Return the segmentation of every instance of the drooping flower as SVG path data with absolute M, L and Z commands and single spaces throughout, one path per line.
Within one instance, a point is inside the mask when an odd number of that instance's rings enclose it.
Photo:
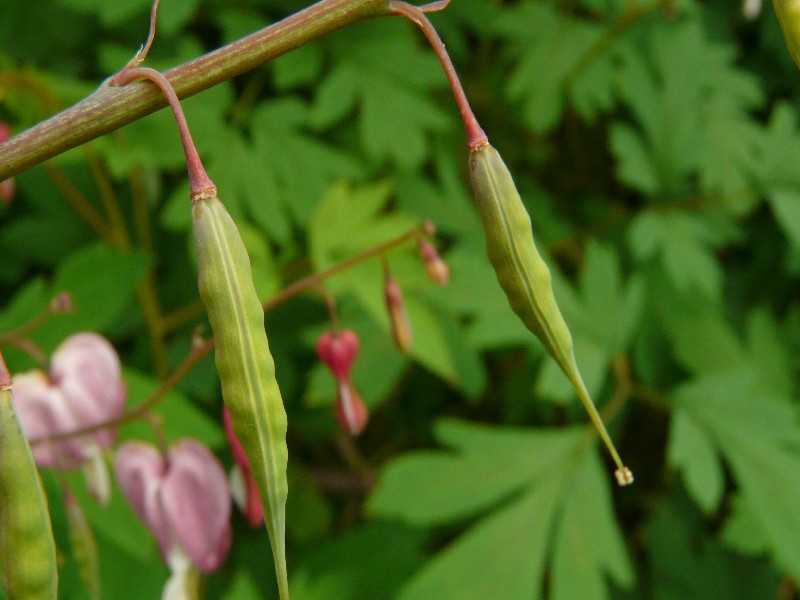
M 26 434 L 31 441 L 106 422 L 118 416 L 123 411 L 127 388 L 122 380 L 119 359 L 112 345 L 102 336 L 92 333 L 79 333 L 65 339 L 52 355 L 49 375 L 37 369 L 13 377 L 15 406 Z M 110 494 L 110 485 L 102 451 L 111 445 L 117 435 L 114 428 L 106 428 L 82 436 L 60 441 L 39 443 L 33 447 L 34 458 L 40 466 L 61 469 L 84 468 L 90 491 L 101 502 L 106 502 Z
M 386 305 L 389 316 L 393 340 L 395 345 L 401 352 L 406 353 L 409 351 L 412 340 L 412 332 L 406 311 L 404 298 L 402 290 L 386 268 L 385 274 L 384 293 Z
M 341 427 L 353 435 L 358 435 L 365 429 L 368 419 L 368 409 L 352 383 L 350 376 L 352 366 L 359 349 L 359 342 L 357 334 L 351 330 L 344 330 L 334 333 L 324 333 L 319 337 L 316 347 L 317 353 L 321 361 L 327 366 L 334 376 L 337 386 L 337 396 L 336 415 Z
M 164 590 L 164 597 L 181 598 L 192 596 L 184 590 L 196 581 L 196 570 L 208 573 L 218 569 L 228 555 L 231 541 L 230 511 L 231 501 L 224 469 L 217 459 L 205 446 L 194 440 L 182 439 L 172 446 L 164 457 L 155 447 L 144 442 L 130 441 L 121 445 L 116 454 L 115 467 L 120 488 L 136 514 L 141 518 L 156 538 L 162 557 L 170 567 L 172 575 Z
M 263 525 L 264 521 L 263 510 L 256 482 L 251 470 L 250 464 L 240 443 L 233 430 L 229 412 L 227 408 L 223 407 L 223 420 L 225 432 L 236 464 L 230 473 L 229 482 L 233 499 L 246 518 L 249 524 L 254 528 Z
M 425 264 L 427 274 L 430 280 L 440 286 L 446 286 L 450 280 L 450 270 L 446 262 L 440 256 L 436 248 L 431 243 L 424 240 L 419 240 L 418 245 L 419 254 Z

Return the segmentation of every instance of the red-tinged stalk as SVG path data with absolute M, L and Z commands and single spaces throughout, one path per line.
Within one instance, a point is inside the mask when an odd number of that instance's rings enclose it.
M 1 350 L 0 352 L 0 390 L 7 390 L 11 388 L 12 380 L 11 376 L 6 365 Z
M 448 4 L 445 2 L 437 2 L 421 7 L 417 7 L 402 1 L 392 0 L 388 5 L 387 13 L 391 15 L 403 16 L 413 21 L 423 32 L 434 51 L 444 70 L 449 82 L 464 124 L 469 150 L 476 150 L 488 143 L 488 139 L 473 113 L 451 60 L 441 39 L 425 13 L 439 10 Z
M 190 183 L 191 195 L 192 200 L 216 195 L 216 187 L 207 174 L 198 154 L 192 138 L 179 100 L 169 80 L 161 73 L 153 69 L 145 67 L 134 67 L 125 69 L 113 78 L 112 84 L 122 86 L 137 80 L 146 79 L 157 85 L 166 98 L 172 110 L 177 123 L 185 155 Z
M 323 0 L 267 27 L 218 49 L 170 69 L 166 75 L 175 88 L 179 98 L 185 98 L 239 75 L 281 55 L 351 24 L 386 13 L 386 0 Z M 110 132 L 158 110 L 164 106 L 163 98 L 145 87 L 135 86 L 120 88 L 103 84 L 91 95 L 71 107 L 0 145 L 0 179 L 5 179 L 67 150 Z

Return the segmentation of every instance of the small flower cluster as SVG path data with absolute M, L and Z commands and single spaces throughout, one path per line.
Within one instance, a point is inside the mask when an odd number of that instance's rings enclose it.
M 337 392 L 336 415 L 341 427 L 353 436 L 359 435 L 367 425 L 369 415 L 367 407 L 354 385 L 351 378 L 352 367 L 359 350 L 359 338 L 355 332 L 348 329 L 339 331 L 323 333 L 318 339 L 316 349 L 319 359 L 328 367 L 335 379 Z M 412 342 L 412 332 L 407 314 L 404 296 L 401 287 L 391 274 L 386 257 L 383 261 L 384 279 L 383 293 L 394 344 L 404 354 L 409 352 Z M 425 265 L 428 278 L 438 285 L 443 286 L 449 284 L 450 274 L 449 268 L 433 245 L 421 235 L 417 239 L 418 253 Z M 424 236 L 431 237 L 435 235 L 435 229 L 431 221 L 426 221 L 422 229 Z
M 66 338 L 52 355 L 48 374 L 39 369 L 15 375 L 13 381 L 15 407 L 28 438 L 34 440 L 48 437 L 104 423 L 120 415 L 124 407 L 127 391 L 122 379 L 119 359 L 111 344 L 101 336 L 91 333 L 80 333 Z M 88 434 L 56 442 L 48 441 L 34 446 L 33 452 L 36 462 L 41 466 L 64 470 L 83 467 L 90 490 L 99 501 L 106 502 L 110 496 L 110 482 L 102 451 L 111 446 L 117 433 L 111 428 L 104 428 Z
M 156 539 L 162 556 L 173 572 L 164 590 L 164 597 L 189 599 L 195 580 L 194 569 L 204 572 L 215 571 L 226 558 L 231 544 L 230 508 L 231 496 L 223 467 L 211 451 L 195 440 L 181 439 L 164 452 L 143 441 L 127 441 L 117 449 L 114 465 L 120 489 L 138 516 L 148 527 Z M 116 429 L 107 426 L 78 436 L 53 441 L 51 437 L 111 422 L 122 414 L 127 393 L 122 377 L 120 361 L 112 345 L 102 336 L 92 333 L 80 333 L 66 338 L 52 355 L 48 371 L 34 370 L 13 376 L 14 404 L 27 437 L 34 442 L 33 454 L 38 466 L 63 470 L 84 468 L 89 489 L 97 500 L 104 503 L 110 498 L 111 488 L 104 453 L 116 439 Z M 243 459 L 240 445 L 232 437 L 231 442 L 237 460 Z M 68 494 L 67 501 L 77 501 Z

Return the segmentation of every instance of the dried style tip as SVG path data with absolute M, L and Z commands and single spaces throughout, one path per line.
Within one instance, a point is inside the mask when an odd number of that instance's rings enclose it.
M 632 471 L 628 467 L 624 467 L 616 470 L 615 474 L 617 481 L 620 486 L 625 486 L 633 483 L 634 479 Z
M 405 307 L 403 293 L 398 283 L 392 278 L 387 269 L 385 273 L 385 281 L 384 292 L 386 304 L 389 315 L 393 340 L 395 345 L 401 352 L 406 353 L 409 351 L 412 340 L 412 334 Z
M 449 283 L 450 277 L 450 271 L 448 266 L 439 255 L 435 247 L 430 243 L 421 239 L 418 243 L 419 253 L 425 264 L 428 277 L 435 283 L 440 286 L 445 286 Z

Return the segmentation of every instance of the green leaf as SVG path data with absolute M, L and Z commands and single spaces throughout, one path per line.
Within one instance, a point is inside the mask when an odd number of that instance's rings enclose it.
M 698 292 L 709 298 L 717 298 L 721 292 L 722 280 L 722 272 L 711 251 L 723 241 L 723 234 L 714 228 L 713 224 L 699 216 L 683 211 L 660 212 L 646 211 L 638 215 L 629 230 L 629 242 L 634 253 L 640 261 L 655 259 L 659 260 L 674 286 L 683 293 Z
M 423 557 L 423 536 L 420 531 L 396 524 L 378 522 L 362 526 L 322 544 L 317 544 L 302 563 L 302 567 L 293 574 L 292 591 L 298 598 L 326 600 L 389 600 L 396 597 L 397 588 L 419 567 Z M 386 540 L 393 540 L 387 545 Z
M 623 283 L 618 254 L 612 247 L 593 241 L 587 245 L 584 268 L 580 276 L 581 306 L 583 315 L 580 321 L 575 324 L 575 328 L 585 333 L 604 346 L 612 355 L 626 349 L 629 343 L 643 308 L 644 294 L 643 282 L 637 278 L 631 278 L 627 283 Z
M 763 532 L 770 552 L 783 567 L 793 574 L 800 574 L 800 544 L 792 532 L 800 525 L 800 514 L 796 509 L 796 499 L 800 493 L 800 428 L 796 406 L 781 396 L 772 395 L 758 387 L 758 379 L 751 373 L 739 371 L 727 374 L 710 375 L 680 386 L 674 393 L 676 410 L 681 411 L 711 438 L 715 446 L 731 467 L 739 488 L 742 501 L 747 503 L 750 514 Z
M 319 87 L 311 118 L 313 124 L 320 128 L 329 128 L 356 110 L 358 131 L 361 145 L 373 162 L 380 163 L 387 159 L 404 168 L 418 167 L 429 152 L 427 137 L 429 132 L 440 131 L 451 122 L 444 112 L 428 98 L 428 91 L 446 87 L 446 79 L 433 54 L 420 48 L 413 25 L 395 22 L 372 22 L 369 27 L 353 27 L 337 34 L 331 41 L 330 53 L 335 65 Z
M 717 510 L 723 497 L 725 484 L 722 466 L 713 442 L 697 424 L 680 410 L 674 414 L 671 426 L 668 449 L 669 462 L 682 473 L 687 490 L 703 511 L 710 514 Z
M 168 442 L 173 442 L 185 437 L 190 437 L 212 448 L 220 448 L 226 445 L 221 423 L 221 406 L 219 410 L 218 420 L 211 418 L 182 393 L 172 390 L 163 397 L 153 410 L 163 416 L 163 431 Z M 160 387 L 159 381 L 150 376 L 130 368 L 125 368 L 123 377 L 128 386 L 128 409 L 133 408 L 153 395 Z M 125 439 L 153 439 L 153 429 L 144 422 L 137 421 L 122 427 L 121 436 Z
M 436 428 L 437 438 L 455 451 L 419 451 L 400 457 L 384 468 L 380 484 L 369 503 L 371 511 L 417 524 L 447 524 L 477 515 L 485 515 L 426 565 L 404 588 L 399 597 L 407 600 L 421 598 L 463 599 L 498 597 L 514 599 L 539 599 L 548 548 L 553 543 L 557 549 L 552 567 L 559 594 L 570 591 L 569 577 L 584 578 L 605 597 L 604 572 L 608 572 L 621 587 L 632 586 L 632 570 L 612 516 L 606 476 L 585 430 L 580 427 L 562 431 L 539 431 L 471 425 L 454 421 L 440 421 Z M 571 555 L 577 552 L 586 559 L 578 561 Z
M 537 590 L 544 566 L 549 522 L 553 516 L 557 494 L 557 482 L 548 481 L 536 490 L 487 517 L 425 566 L 403 589 L 398 597 L 402 600 L 423 600 L 433 598 L 444 600 L 474 600 L 494 597 L 515 600 L 538 598 Z
M 608 574 L 621 587 L 628 589 L 634 586 L 635 578 L 620 531 L 615 525 L 611 500 L 604 468 L 596 453 L 586 453 L 573 482 L 572 488 L 567 494 L 556 537 L 553 559 L 553 576 L 550 598 L 554 600 L 566 600 L 578 598 L 608 598 L 607 585 L 604 575 Z
M 648 551 L 647 561 L 652 573 L 652 583 L 653 597 L 659 600 L 684 600 L 688 598 L 735 598 L 743 600 L 760 600 L 773 595 L 780 578 L 766 561 L 742 556 L 727 549 L 717 540 L 703 534 L 706 524 L 699 513 L 683 495 L 674 494 L 660 499 L 647 519 L 643 533 Z
M 53 294 L 65 291 L 71 295 L 74 312 L 49 321 L 36 333 L 36 338 L 48 349 L 53 349 L 69 334 L 86 330 L 106 332 L 133 300 L 136 287 L 148 269 L 149 261 L 146 256 L 135 251 L 121 252 L 100 243 L 86 246 L 66 258 L 52 282 Z
M 704 33 L 700 19 L 687 18 L 675 22 L 671 27 L 653 26 L 650 35 L 644 36 L 644 48 L 624 53 L 620 79 L 621 95 L 639 126 L 637 130 L 626 127 L 612 129 L 612 147 L 618 161 L 618 177 L 650 197 L 668 197 L 685 193 L 690 184 L 689 177 L 699 176 L 701 189 L 720 192 L 724 195 L 739 195 L 748 182 L 745 172 L 755 166 L 760 136 L 758 128 L 751 123 L 747 112 L 763 103 L 763 93 L 759 84 L 750 74 L 734 66 L 735 53 L 731 47 L 714 41 Z
M 498 33 L 509 47 L 511 53 L 519 56 L 505 89 L 506 95 L 513 101 L 522 103 L 524 120 L 538 132 L 545 132 L 553 128 L 561 118 L 568 95 L 582 115 L 589 119 L 613 105 L 614 63 L 615 46 L 595 57 L 590 53 L 606 34 L 604 27 L 590 21 L 562 15 L 550 4 L 543 2 L 529 2 L 507 9 L 500 14 L 495 26 Z
M 776 220 L 783 229 L 792 244 L 797 247 L 800 247 L 800 190 L 787 188 L 776 188 L 770 191 L 769 196 L 770 203 Z
M 261 196 L 268 192 L 277 194 L 277 198 L 271 200 L 279 203 L 284 211 L 298 223 L 305 224 L 309 219 L 316 203 L 322 198 L 329 184 L 339 178 L 358 178 L 361 173 L 361 165 L 358 160 L 341 149 L 327 143 L 303 130 L 309 116 L 308 105 L 296 98 L 285 98 L 261 103 L 252 116 L 251 129 L 254 142 L 254 156 L 262 177 L 271 179 L 269 187 L 260 191 Z M 271 217 L 271 212 L 262 207 L 252 209 L 261 211 L 266 219 Z M 253 192 L 258 193 L 258 183 L 255 181 Z

